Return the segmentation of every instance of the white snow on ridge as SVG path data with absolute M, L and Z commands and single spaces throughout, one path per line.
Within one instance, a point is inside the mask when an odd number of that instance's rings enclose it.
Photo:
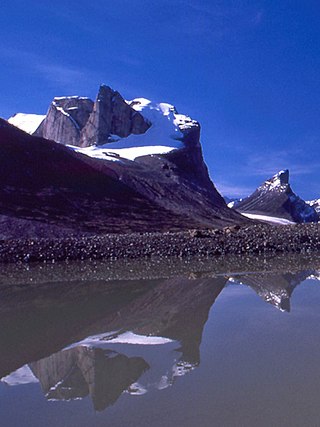
M 138 146 L 134 146 L 125 148 L 114 148 L 110 147 L 111 144 L 106 144 L 101 146 L 93 146 L 84 148 L 80 148 L 68 145 L 68 147 L 75 151 L 97 159 L 102 159 L 112 161 L 121 161 L 121 159 L 124 159 L 133 161 L 137 158 L 143 156 L 150 155 L 165 154 L 182 147 L 182 145 L 173 147 L 167 146 L 152 145 Z
M 158 336 L 151 336 L 139 335 L 132 332 L 126 332 L 122 334 L 108 340 L 108 343 L 128 344 L 141 345 L 161 345 L 173 342 L 171 339 Z
M 317 213 L 320 213 L 320 199 L 313 199 L 315 200 L 307 201 L 306 202 L 307 204 L 315 209 Z
M 22 130 L 30 134 L 33 134 L 37 129 L 45 118 L 47 116 L 43 115 L 31 114 L 22 113 L 18 113 L 8 119 L 8 122 L 13 125 Z
M 187 115 L 179 114 L 174 106 L 168 103 L 155 103 L 147 99 L 143 98 L 137 98 L 130 101 L 126 101 L 131 107 L 142 114 L 144 118 L 151 122 L 152 124 L 159 123 L 159 119 L 161 116 L 166 117 L 168 121 L 172 123 L 176 129 L 176 131 L 180 129 L 186 129 L 193 126 L 198 123 Z
M 265 192 L 268 191 L 285 189 L 287 187 L 288 183 L 287 181 L 288 177 L 288 171 L 286 170 L 281 170 L 275 175 L 270 179 L 264 182 L 258 189 Z
M 54 101 L 59 101 L 69 99 L 75 99 L 86 100 L 90 99 L 89 97 L 85 97 L 74 95 L 72 96 L 66 96 L 58 97 L 54 97 Z
M 197 122 L 184 115 L 178 114 L 174 106 L 170 104 L 164 103 L 156 104 L 144 98 L 138 98 L 131 101 L 126 101 L 131 107 L 138 111 L 151 123 L 151 127 L 143 134 L 136 135 L 132 134 L 125 138 L 120 138 L 114 135 L 112 139 L 117 141 L 98 146 L 94 146 L 83 148 L 69 146 L 69 148 L 81 153 L 95 158 L 115 161 L 125 159 L 133 161 L 138 157 L 149 155 L 166 154 L 170 152 L 185 147 L 181 140 L 183 136 L 181 131 L 194 126 Z
M 167 344 L 173 342 L 171 339 L 159 336 L 149 336 L 136 334 L 132 332 L 128 331 L 123 333 L 111 332 L 90 336 L 79 342 L 73 344 L 65 348 L 64 350 L 74 347 L 79 346 L 92 346 L 97 347 L 102 346 L 108 344 L 120 344 L 143 345 L 162 345 Z
M 244 212 L 240 212 L 242 215 L 248 218 L 253 219 L 259 220 L 275 224 L 284 225 L 290 225 L 295 224 L 295 223 L 289 220 L 282 218 L 274 217 L 263 215 L 253 214 Z
M 28 365 L 25 365 L 8 375 L 0 379 L 0 381 L 8 385 L 13 386 L 32 383 L 38 383 L 39 381 L 32 372 Z

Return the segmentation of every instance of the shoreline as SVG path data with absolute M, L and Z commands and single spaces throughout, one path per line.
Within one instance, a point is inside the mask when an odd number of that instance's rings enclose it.
M 79 260 L 106 260 L 156 258 L 186 258 L 192 256 L 212 257 L 224 255 L 229 255 L 292 253 L 309 253 L 315 251 L 320 251 L 320 224 L 316 223 L 275 226 L 263 224 L 256 224 L 248 226 L 233 226 L 222 229 L 202 230 L 195 229 L 177 232 L 153 233 L 107 234 L 102 235 L 56 238 L 45 238 L 0 240 L 0 263 L 10 263 L 49 262 Z

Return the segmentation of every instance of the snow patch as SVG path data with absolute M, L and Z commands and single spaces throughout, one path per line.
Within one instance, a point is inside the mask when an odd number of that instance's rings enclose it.
M 236 199 L 228 203 L 227 202 L 227 206 L 230 208 L 232 208 L 236 207 L 237 204 L 243 200 L 241 197 L 240 199 Z
M 153 124 L 161 122 L 161 117 L 163 117 L 173 124 L 176 130 L 184 130 L 192 127 L 198 124 L 197 122 L 186 115 L 180 114 L 178 112 L 174 106 L 168 103 L 156 103 L 149 100 L 145 98 L 136 98 L 130 101 L 126 101 L 131 107 L 142 114 L 144 118 L 151 122 Z M 163 124 L 165 122 L 162 120 Z
M 306 202 L 307 204 L 313 208 L 314 208 L 317 213 L 320 214 L 320 199 L 313 199 L 315 200 L 307 201 Z
M 171 339 L 158 336 L 151 336 L 139 335 L 132 332 L 126 332 L 122 333 L 114 332 L 109 332 L 107 333 L 90 336 L 83 340 L 79 342 L 73 344 L 64 349 L 64 350 L 81 345 L 82 346 L 97 346 L 97 344 L 122 344 L 145 345 L 160 345 L 167 344 L 173 342 Z
M 243 216 L 245 216 L 250 219 L 254 219 L 263 221 L 275 224 L 286 225 L 290 225 L 295 224 L 295 223 L 289 220 L 282 218 L 275 217 L 263 215 L 253 214 L 252 213 L 240 212 Z
M 108 343 L 126 344 L 143 345 L 161 345 L 173 342 L 171 339 L 157 336 L 152 336 L 138 335 L 132 332 L 126 332 L 122 334 L 110 339 L 108 339 Z
M 22 113 L 18 113 L 8 119 L 8 122 L 13 125 L 22 130 L 30 134 L 33 134 L 38 128 L 45 118 L 47 116 L 43 115 L 31 114 Z
M 138 383 L 132 383 L 128 388 L 126 392 L 130 394 L 131 395 L 137 395 L 135 396 L 143 395 L 147 393 L 147 389 L 140 384 Z
M 8 385 L 13 386 L 26 384 L 33 383 L 38 383 L 39 381 L 34 375 L 28 365 L 25 365 L 13 372 L 7 376 L 3 377 L 0 381 Z
M 68 96 L 58 97 L 54 97 L 54 101 L 58 101 L 72 99 L 86 100 L 90 100 L 90 98 L 88 97 L 83 97 L 75 95 L 76 96 Z

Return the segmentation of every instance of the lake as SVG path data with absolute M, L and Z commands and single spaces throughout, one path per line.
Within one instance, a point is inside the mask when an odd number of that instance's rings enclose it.
M 282 256 L 275 257 L 228 257 L 224 258 L 128 262 L 78 262 L 74 263 L 3 265 L 0 274 L 0 424 L 7 427 L 97 426 L 315 426 L 320 424 L 320 255 Z

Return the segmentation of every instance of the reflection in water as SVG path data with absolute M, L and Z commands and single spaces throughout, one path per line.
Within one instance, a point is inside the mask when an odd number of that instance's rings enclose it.
M 285 273 L 281 274 L 277 273 L 247 274 L 240 274 L 229 279 L 233 282 L 245 285 L 251 288 L 261 297 L 266 301 L 282 311 L 290 312 L 290 298 L 295 288 L 301 283 L 309 277 L 314 276 L 315 272 L 307 271 L 301 271 L 303 272 L 291 273 Z
M 171 265 L 169 277 L 163 279 L 155 268 L 153 278 L 150 270 L 148 279 L 138 280 L 138 272 L 134 271 L 132 281 L 128 271 L 118 272 L 115 280 L 113 269 L 102 270 L 96 269 L 92 275 L 85 273 L 85 280 L 80 280 L 78 268 L 67 280 L 53 269 L 53 277 L 35 267 L 34 276 L 28 271 L 28 284 L 24 284 L 22 271 L 18 271 L 18 276 L 10 275 L 0 283 L 0 320 L 2 326 L 0 332 L 0 376 L 3 382 L 13 385 L 39 381 L 46 398 L 50 400 L 71 400 L 90 396 L 95 409 L 100 411 L 113 404 L 124 391 L 133 394 L 144 394 L 150 387 L 164 389 L 173 384 L 176 378 L 190 372 L 200 364 L 200 347 L 203 330 L 211 307 L 227 283 L 234 282 L 248 286 L 266 301 L 283 311 L 290 311 L 290 298 L 295 288 L 308 277 L 318 278 L 318 269 L 311 269 L 311 261 L 303 260 L 304 270 L 292 271 L 293 261 L 284 263 L 290 266 L 290 272 L 277 259 L 275 264 L 263 262 L 264 269 L 261 273 L 261 260 L 257 260 L 258 272 L 254 270 L 254 261 L 250 261 L 252 270 L 236 270 L 237 263 L 223 261 L 223 267 L 211 266 L 207 263 L 197 264 L 199 270 L 180 265 L 178 278 Z
M 112 351 L 95 348 L 88 348 L 84 346 L 78 346 L 52 355 L 52 356 L 30 364 L 29 365 L 34 375 L 39 379 L 43 391 L 47 399 L 52 400 L 69 400 L 77 398 L 82 398 L 90 394 L 95 410 L 102 410 L 115 402 L 122 393 L 125 390 L 140 377 L 145 370 L 149 368 L 148 364 L 140 357 L 129 357 Z

